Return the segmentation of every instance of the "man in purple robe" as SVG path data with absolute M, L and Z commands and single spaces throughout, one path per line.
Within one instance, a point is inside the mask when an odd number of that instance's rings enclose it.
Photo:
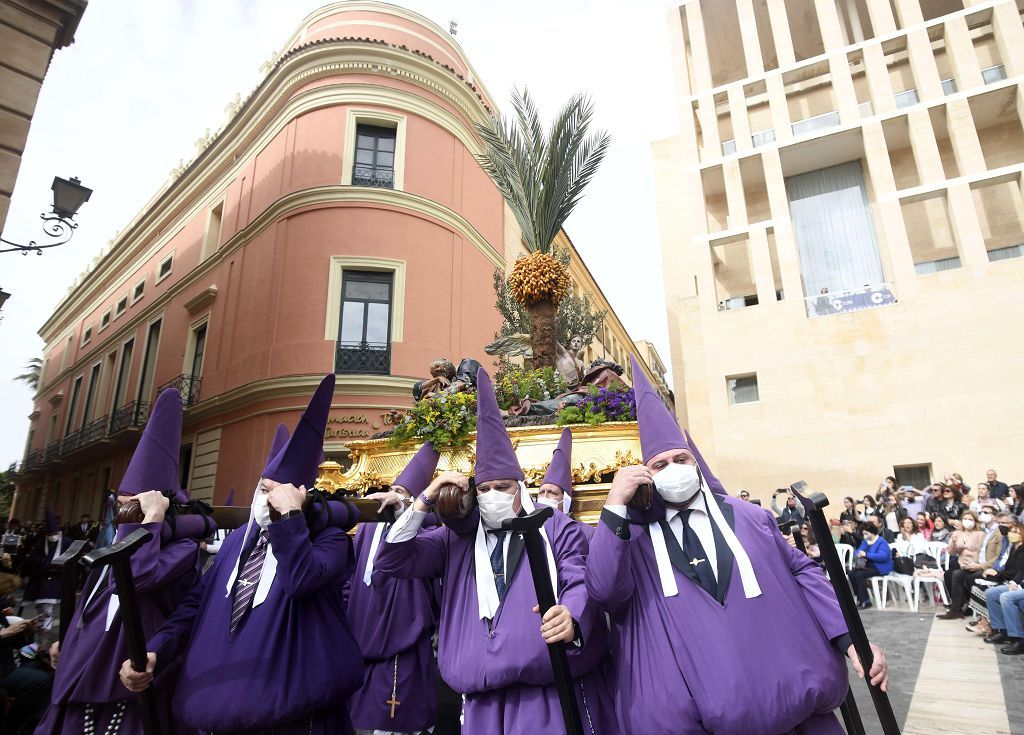
M 843 735 L 834 713 L 848 689 L 845 653 L 861 671 L 834 592 L 817 564 L 785 542 L 771 513 L 752 504 L 727 497 L 692 441 L 685 437 L 634 359 L 633 368 L 643 464 L 617 471 L 590 548 L 586 577 L 588 592 L 611 613 L 617 644 L 615 665 L 616 703 L 622 731 L 656 735 L 704 733 L 719 735 Z M 886 688 L 887 668 L 881 651 L 876 648 L 871 681 Z M 651 692 L 671 693 L 652 700 Z
M 118 490 L 118 503 L 138 500 L 144 517 L 141 526 L 151 532 L 152 538 L 131 557 L 131 568 L 137 592 L 143 630 L 147 636 L 156 631 L 170 613 L 199 580 L 199 543 L 205 532 L 201 517 L 179 517 L 173 528 L 164 521 L 171 493 L 180 504 L 188 501 L 187 493 L 180 488 L 178 464 L 182 419 L 182 399 L 177 390 L 167 388 L 159 396 Z M 35 735 L 80 735 L 84 732 L 141 735 L 142 725 L 135 695 L 122 688 L 116 672 L 128 654 L 118 597 L 109 570 L 102 570 L 87 581 L 63 640 L 54 644 L 50 651 L 56 670 L 50 706 Z M 170 725 L 173 720 L 170 709 L 170 695 L 175 674 L 173 666 L 153 684 L 159 717 Z M 139 528 L 139 524 L 122 524 L 118 530 L 118 540 Z
M 469 735 L 512 733 L 565 733 L 547 645 L 566 645 L 585 732 L 592 735 L 616 731 L 603 679 L 596 669 L 607 648 L 603 618 L 589 600 L 582 580 L 587 541 L 578 523 L 557 512 L 542 527 L 548 564 L 558 601 L 540 620 L 535 591 L 521 535 L 502 530 L 503 521 L 534 509 L 509 437 L 504 428 L 489 376 L 482 368 L 477 375 L 478 401 L 476 483 L 478 520 L 473 533 L 458 532 L 447 526 L 418 534 L 419 527 L 432 508 L 442 485 L 454 484 L 468 491 L 469 478 L 448 471 L 434 480 L 390 531 L 376 559 L 376 570 L 405 579 L 442 577 L 438 663 L 446 684 L 465 695 L 463 732 Z
M 23 597 L 22 605 L 33 603 L 36 614 L 41 618 L 37 628 L 48 632 L 52 627 L 54 608 L 59 598 L 61 585 L 59 576 L 51 567 L 53 558 L 64 552 L 71 541 L 63 535 L 57 518 L 47 506 L 45 510 L 46 519 L 44 531 L 27 554 L 22 570 L 28 580 Z
M 538 490 L 537 504 L 549 506 L 569 516 L 574 490 L 572 482 L 572 432 L 567 426 L 562 432 L 548 468 Z M 593 534 L 593 529 L 590 525 L 581 523 L 581 529 L 589 540 Z
M 436 625 L 436 603 L 433 583 L 426 579 L 401 579 L 382 574 L 375 566 L 377 554 L 392 523 L 368 523 L 360 525 L 355 538 L 356 563 L 348 597 L 347 612 L 350 625 L 362 651 L 365 674 L 364 684 L 349 702 L 351 718 L 357 733 L 420 733 L 433 726 L 437 716 L 436 675 L 432 638 Z M 430 443 L 425 443 L 392 484 L 390 491 L 366 496 L 381 502 L 381 507 L 394 506 L 400 515 L 431 482 L 439 457 Z
M 352 563 L 352 544 L 344 529 L 329 525 L 319 530 L 310 529 L 303 509 L 308 489 L 314 487 L 329 410 L 334 394 L 335 377 L 328 374 L 320 384 L 287 444 L 266 464 L 253 501 L 253 517 L 245 527 L 228 535 L 211 569 L 160 630 L 149 639 L 147 673 L 135 672 L 127 660 L 121 667 L 121 681 L 134 692 L 145 688 L 164 666 L 184 652 L 179 683 L 174 698 L 174 710 L 183 723 L 202 732 L 259 733 L 272 732 L 276 735 L 333 735 L 352 732 L 345 701 L 361 686 L 364 674 L 360 652 L 347 623 L 341 589 Z

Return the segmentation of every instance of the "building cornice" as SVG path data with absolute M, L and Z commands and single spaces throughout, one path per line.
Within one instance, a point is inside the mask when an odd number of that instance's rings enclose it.
M 209 199 L 220 197 L 225 186 L 273 136 L 294 118 L 320 107 L 350 103 L 379 104 L 420 114 L 445 126 L 474 152 L 480 150 L 471 124 L 487 119 L 487 111 L 474 92 L 426 56 L 381 42 L 327 39 L 286 54 L 223 130 L 175 181 L 163 189 L 127 227 L 82 283 L 73 288 L 38 332 L 44 340 L 54 331 L 65 313 L 82 314 L 82 304 L 92 298 L 105 279 L 125 270 L 124 266 L 155 246 L 155 240 L 168 241 L 182 224 Z M 441 96 L 466 116 L 462 121 L 431 100 L 383 85 L 347 84 L 330 85 L 331 93 L 312 89 L 294 98 L 296 91 L 319 79 L 346 74 L 376 75 L 401 79 Z
M 322 374 L 275 377 L 246 384 L 190 406 L 186 411 L 185 423 L 189 425 L 215 417 L 220 414 L 227 413 L 249 405 L 279 399 L 300 397 L 306 399 L 312 394 L 323 379 Z M 409 377 L 384 375 L 337 375 L 335 393 L 350 396 L 390 396 L 411 397 L 412 388 L 418 379 Z

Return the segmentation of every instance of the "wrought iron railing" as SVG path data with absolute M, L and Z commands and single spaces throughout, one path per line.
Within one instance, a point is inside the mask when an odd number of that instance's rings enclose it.
M 197 376 L 182 374 L 157 388 L 157 395 L 167 388 L 174 388 L 178 390 L 182 398 L 182 402 L 184 406 L 188 406 L 198 402 L 201 383 L 201 378 Z
M 57 440 L 46 446 L 43 462 L 50 462 L 56 460 L 60 455 L 61 440 Z
M 344 374 L 381 374 L 385 375 L 390 373 L 390 344 L 356 343 L 338 343 L 336 350 L 335 373 Z
M 149 417 L 150 405 L 147 401 L 133 401 L 122 406 L 114 411 L 110 418 L 110 424 L 109 433 L 114 434 L 125 429 L 135 426 L 144 426 Z
M 45 452 L 43 449 L 36 449 L 27 453 L 21 465 L 22 471 L 34 469 L 43 463 Z
M 364 186 L 380 188 L 394 188 L 394 173 L 393 169 L 387 168 L 378 168 L 367 166 L 355 166 L 353 173 L 352 184 L 358 186 Z

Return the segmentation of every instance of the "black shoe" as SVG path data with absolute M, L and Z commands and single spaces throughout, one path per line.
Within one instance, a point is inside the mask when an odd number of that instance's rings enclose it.
M 944 613 L 936 615 L 937 619 L 950 620 L 962 619 L 966 616 L 961 612 L 952 609 Z
M 984 643 L 995 644 L 1006 643 L 1009 639 L 1005 631 L 1001 630 L 993 630 L 992 634 L 984 638 Z
M 1000 652 L 1007 655 L 1024 655 L 1024 640 L 1018 638 L 1013 640 L 1013 642 L 1001 648 Z
M 870 601 L 859 602 L 858 607 L 859 609 L 864 610 L 868 609 L 874 606 L 872 604 Z

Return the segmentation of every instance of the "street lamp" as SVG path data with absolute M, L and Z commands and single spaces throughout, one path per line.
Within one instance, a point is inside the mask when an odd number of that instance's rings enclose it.
M 44 221 L 43 229 L 47 236 L 60 239 L 49 244 L 39 245 L 32 241 L 27 245 L 22 245 L 0 237 L 0 242 L 13 247 L 0 249 L 0 253 L 7 252 L 20 252 L 25 255 L 34 250 L 40 256 L 42 250 L 64 244 L 70 240 L 78 224 L 72 221 L 79 209 L 91 196 L 92 190 L 82 185 L 78 177 L 73 177 L 69 180 L 55 177 L 52 184 L 53 198 L 52 212 L 39 215 Z

